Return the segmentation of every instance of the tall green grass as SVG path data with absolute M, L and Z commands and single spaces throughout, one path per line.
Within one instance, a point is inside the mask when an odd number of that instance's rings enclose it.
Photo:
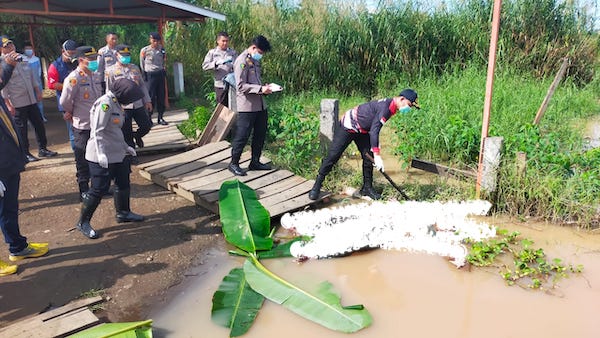
M 250 1 L 198 0 L 192 2 L 212 8 L 227 15 L 227 21 L 208 20 L 200 24 L 171 24 L 169 34 L 170 55 L 184 62 L 188 76 L 185 83 L 195 90 L 211 91 L 210 73 L 201 71 L 202 59 L 207 50 L 214 47 L 214 35 L 221 30 L 227 30 L 231 36 L 233 46 L 241 53 L 256 34 L 264 34 L 272 42 L 273 50 L 264 58 L 265 80 L 284 84 L 289 91 L 332 91 L 369 98 L 377 96 L 382 91 L 405 83 L 401 79 L 420 80 L 441 75 L 455 69 L 466 69 L 471 63 L 481 67 L 487 63 L 493 0 L 464 0 L 448 1 L 450 5 L 431 8 L 427 1 L 380 1 L 376 11 L 369 10 L 363 6 L 351 6 L 342 1 L 307 0 L 299 2 L 288 0 Z M 579 85 L 590 82 L 598 65 L 598 36 L 593 31 L 592 20 L 578 1 L 546 0 L 504 0 L 503 5 L 498 54 L 498 69 L 510 69 L 539 78 L 553 76 L 557 62 L 568 55 L 572 60 L 568 75 Z

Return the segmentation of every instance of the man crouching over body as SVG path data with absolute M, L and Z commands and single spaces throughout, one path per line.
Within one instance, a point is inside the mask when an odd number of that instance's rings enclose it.
M 92 228 L 90 221 L 96 208 L 100 203 L 101 197 L 108 191 L 112 178 L 115 182 L 114 201 L 117 222 L 136 222 L 143 221 L 145 217 L 131 212 L 130 207 L 130 189 L 131 157 L 136 155 L 135 150 L 125 142 L 121 128 L 126 117 L 122 107 L 143 98 L 144 93 L 136 83 L 128 79 L 122 78 L 115 81 L 108 89 L 107 93 L 96 100 L 90 112 L 90 119 L 91 131 L 86 150 L 86 158 L 89 162 L 91 178 L 91 187 L 88 192 L 83 195 L 81 214 L 77 227 L 86 237 L 93 239 L 98 238 L 98 233 Z

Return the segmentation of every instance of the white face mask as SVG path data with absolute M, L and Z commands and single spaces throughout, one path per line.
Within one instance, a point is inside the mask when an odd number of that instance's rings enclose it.
M 25 49 L 24 54 L 29 57 L 33 56 L 33 50 L 29 49 Z

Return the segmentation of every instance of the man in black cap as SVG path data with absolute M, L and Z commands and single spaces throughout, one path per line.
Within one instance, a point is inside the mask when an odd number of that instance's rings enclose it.
M 90 111 L 91 129 L 91 135 L 87 145 L 85 157 L 89 162 L 91 177 L 91 186 L 88 192 L 83 194 L 81 212 L 77 227 L 85 236 L 91 239 L 98 239 L 98 233 L 92 228 L 90 221 L 103 196 L 108 191 L 112 178 L 116 186 L 113 196 L 117 222 L 139 222 L 144 220 L 143 216 L 131 212 L 130 207 L 130 160 L 132 156 L 136 156 L 135 150 L 125 142 L 121 128 L 126 115 L 121 107 L 139 100 L 145 95 L 139 85 L 129 79 L 121 78 L 111 83 L 105 95 L 97 99 Z
M 147 46 L 141 49 L 140 54 L 140 66 L 146 80 L 148 91 L 152 101 L 152 107 L 157 109 L 158 114 L 158 118 L 157 122 L 162 125 L 166 125 L 168 124 L 163 118 L 165 107 L 165 86 L 166 70 L 165 66 L 166 62 L 166 53 L 164 48 L 161 44 L 161 36 L 156 32 L 152 32 L 149 36 L 150 45 Z
M 332 142 L 327 155 L 322 162 L 314 185 L 308 195 L 311 200 L 318 199 L 323 181 L 351 142 L 355 143 L 363 159 L 363 185 L 359 192 L 363 196 L 367 196 L 374 200 L 378 200 L 382 197 L 373 187 L 373 166 L 383 172 L 384 164 L 380 155 L 379 138 L 380 130 L 387 121 L 398 112 L 403 114 L 409 112 L 411 108 L 421 109 L 417 102 L 418 95 L 412 88 L 402 90 L 399 95 L 395 97 L 372 101 L 362 104 L 347 111 L 340 120 L 340 125 L 336 128 Z M 374 162 L 368 158 L 367 154 L 373 158 Z
M 18 130 L 21 135 L 28 162 L 39 160 L 29 152 L 28 129 L 27 120 L 31 122 L 34 128 L 38 145 L 38 157 L 48 157 L 57 156 L 56 152 L 47 149 L 47 141 L 45 128 L 37 104 L 42 98 L 42 89 L 40 88 L 28 63 L 24 61 L 23 56 L 20 54 L 19 61 L 15 67 L 11 78 L 2 90 L 2 95 L 10 112 L 14 117 Z M 1 36 L 1 48 L 3 56 L 15 52 L 15 47 L 12 40 L 5 36 Z
M 106 69 L 105 73 L 105 77 L 107 88 L 110 88 L 115 81 L 122 78 L 130 79 L 138 85 L 144 94 L 143 98 L 127 105 L 123 106 L 126 116 L 122 129 L 126 142 L 132 147 L 142 148 L 144 145 L 142 137 L 148 134 L 152 126 L 148 113 L 152 111 L 152 103 L 141 72 L 138 66 L 131 63 L 131 51 L 129 46 L 125 44 L 120 44 L 115 47 L 115 55 L 117 60 L 115 64 Z M 132 120 L 135 120 L 138 128 L 134 133 L 132 129 Z

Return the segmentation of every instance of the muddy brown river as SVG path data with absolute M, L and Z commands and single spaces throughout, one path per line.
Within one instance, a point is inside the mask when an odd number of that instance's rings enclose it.
M 325 280 L 330 281 L 341 295 L 343 305 L 364 304 L 373 316 L 372 326 L 350 335 L 332 331 L 304 319 L 276 304 L 266 301 L 251 329 L 244 337 L 284 337 L 289 338 L 334 337 L 499 337 L 600 337 L 600 326 L 597 321 L 600 309 L 600 234 L 538 223 L 514 223 L 509 220 L 489 217 L 485 221 L 501 228 L 521 231 L 522 237 L 533 239 L 536 247 L 542 248 L 550 258 L 561 258 L 565 264 L 584 265 L 584 273 L 558 281 L 558 287 L 550 293 L 525 289 L 517 286 L 507 286 L 495 269 L 458 269 L 441 257 L 397 251 L 375 250 L 342 258 L 309 261 L 299 264 L 290 259 L 282 259 L 263 261 L 270 270 L 299 286 L 316 284 Z M 155 337 L 228 337 L 229 331 L 212 323 L 210 317 L 212 295 L 225 275 L 234 267 L 241 267 L 243 260 L 226 255 L 227 247 L 212 252 L 204 263 L 194 269 L 169 302 L 153 313 Z

